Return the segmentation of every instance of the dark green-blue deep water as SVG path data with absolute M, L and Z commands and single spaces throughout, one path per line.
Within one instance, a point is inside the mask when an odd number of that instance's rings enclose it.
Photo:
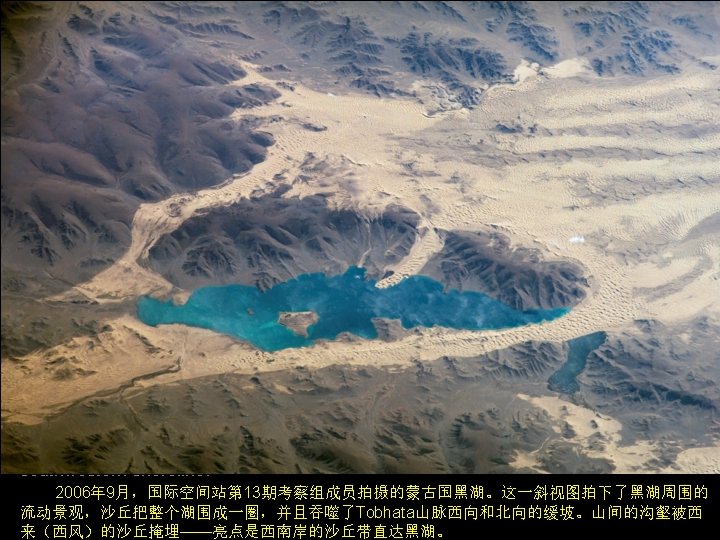
M 585 368 L 588 356 L 605 342 L 607 336 L 605 332 L 597 332 L 586 335 L 573 339 L 568 342 L 568 353 L 566 361 L 561 368 L 552 374 L 548 380 L 548 389 L 562 393 L 569 394 L 577 392 L 580 388 L 576 378 Z
M 334 339 L 343 331 L 368 339 L 377 338 L 377 333 L 372 318 L 399 319 L 404 328 L 440 326 L 458 329 L 480 330 L 513 327 L 554 319 L 568 312 L 568 308 L 518 311 L 479 292 L 445 290 L 440 282 L 425 276 L 410 276 L 394 286 L 383 289 L 375 287 L 376 280 L 366 279 L 364 268 L 350 267 L 344 274 L 331 276 L 320 273 L 305 274 L 262 291 L 253 286 L 233 285 L 204 287 L 195 290 L 184 305 L 176 305 L 144 296 L 139 299 L 136 312 L 141 321 L 152 326 L 177 323 L 209 329 L 248 341 L 258 348 L 267 351 L 307 346 L 320 339 Z M 318 321 L 307 329 L 307 337 L 299 335 L 277 321 L 281 312 L 297 312 L 312 311 L 318 315 Z

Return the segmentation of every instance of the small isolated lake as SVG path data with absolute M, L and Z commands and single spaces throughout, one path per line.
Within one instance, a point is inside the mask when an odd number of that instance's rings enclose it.
M 551 375 L 548 381 L 548 389 L 566 394 L 571 394 L 578 391 L 580 387 L 576 379 L 585 368 L 588 356 L 606 341 L 607 337 L 606 332 L 597 332 L 570 340 L 568 343 L 568 353 L 566 361 L 558 370 Z

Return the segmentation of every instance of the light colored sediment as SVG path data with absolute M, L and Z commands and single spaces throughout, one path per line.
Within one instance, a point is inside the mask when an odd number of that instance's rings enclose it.
M 674 464 L 659 471 L 653 460 L 660 459 L 660 448 L 657 442 L 641 440 L 629 445 L 621 437 L 622 423 L 611 417 L 553 396 L 534 397 L 518 393 L 518 397 L 547 412 L 555 423 L 555 430 L 559 433 L 566 422 L 576 434 L 568 443 L 575 444 L 587 456 L 591 458 L 606 459 L 612 462 L 616 473 L 670 473 L 674 472 L 695 473 L 720 473 L 720 446 L 716 445 L 686 449 L 679 453 Z M 545 472 L 538 458 L 546 442 L 534 450 L 527 452 L 517 452 L 511 466 L 520 469 L 528 468 L 540 472 Z
M 419 235 L 410 252 L 399 264 L 387 268 L 393 271 L 392 275 L 382 279 L 377 282 L 376 287 L 381 288 L 386 288 L 395 285 L 407 277 L 419 273 L 433 255 L 442 249 L 443 243 L 434 229 L 431 224 L 427 223 L 418 227 Z
M 172 287 L 165 279 L 140 265 L 155 241 L 201 210 L 231 203 L 254 192 L 271 190 L 276 173 L 293 179 L 308 152 L 342 161 L 352 172 L 352 181 L 336 180 L 332 203 L 372 210 L 397 202 L 421 214 L 421 234 L 409 255 L 393 268 L 396 274 L 380 283 L 385 286 L 419 270 L 442 245 L 436 229 L 478 230 L 492 226 L 511 236 L 513 243 L 541 248 L 550 257 L 574 258 L 586 268 L 592 286 L 589 296 L 566 316 L 543 324 L 500 331 L 471 332 L 435 328 L 414 330 L 394 343 L 348 339 L 269 354 L 209 331 L 172 325 L 152 328 L 127 315 L 110 322 L 113 338 L 76 338 L 45 351 L 33 353 L 2 367 L 2 399 L 4 414 L 42 414 L 93 393 L 118 387 L 139 374 L 158 371 L 182 358 L 182 369 L 153 378 L 148 384 L 229 371 L 248 373 L 299 366 L 318 367 L 334 363 L 406 365 L 414 359 L 429 360 L 443 356 L 470 357 L 528 340 L 562 341 L 596 331 L 617 329 L 640 317 L 675 322 L 717 309 L 720 294 L 718 238 L 705 240 L 695 251 L 680 249 L 690 228 L 720 210 L 718 130 L 720 115 L 716 91 L 720 77 L 684 75 L 638 83 L 629 89 L 575 82 L 538 76 L 490 90 L 477 110 L 448 112 L 429 119 L 416 101 L 318 93 L 297 84 L 294 91 L 279 88 L 283 95 L 270 105 L 238 113 L 264 117 L 277 143 L 269 149 L 267 161 L 215 188 L 140 206 L 134 220 L 131 247 L 121 260 L 89 281 L 51 300 L 65 301 L 81 295 L 100 302 L 128 301 L 142 294 L 170 294 Z M 514 122 L 513 101 L 536 103 L 536 116 L 521 120 L 543 128 L 534 136 L 509 136 L 489 129 L 496 122 Z M 59 382 L 43 372 L 46 361 L 71 353 L 84 368 L 103 367 L 97 374 Z M 637 291 L 664 286 L 690 271 L 700 258 L 707 267 L 698 279 L 663 297 L 647 297 Z M 648 139 L 620 133 L 614 128 L 636 125 L 670 132 Z M 630 189 L 653 188 L 625 198 L 600 197 L 618 184 Z M 249 67 L 249 76 L 237 84 L 275 84 Z M 657 151 L 658 155 L 630 159 L 612 150 Z M 687 122 L 704 128 L 701 138 L 681 136 Z M 135 344 L 137 332 L 163 352 L 154 354 Z M 545 159 L 537 153 L 549 151 L 573 152 L 589 148 L 590 152 Z M 297 183 L 285 196 L 311 194 L 314 187 Z M 309 131 L 301 126 L 307 122 L 328 127 L 324 132 Z M 21 389 L 30 382 L 38 387 L 32 398 Z M 643 465 L 627 455 L 627 470 Z M 682 189 L 663 188 L 681 178 Z M 600 161 L 592 155 L 600 149 L 609 153 Z M 585 243 L 569 242 L 577 234 L 585 237 Z
M 610 460 L 614 464 L 616 473 L 657 472 L 657 468 L 650 462 L 656 458 L 657 445 L 649 441 L 640 441 L 630 445 L 623 444 L 621 434 L 622 424 L 614 418 L 600 414 L 587 408 L 573 404 L 553 396 L 533 397 L 518 393 L 518 397 L 546 411 L 557 424 L 556 431 L 560 431 L 562 424 L 567 423 L 575 433 L 573 440 L 587 457 Z M 537 461 L 537 455 L 542 449 L 542 444 L 538 449 L 530 452 L 520 452 L 511 465 L 517 468 L 529 468 L 542 471 L 542 467 Z
M 683 450 L 677 457 L 675 465 L 669 467 L 663 471 L 668 473 L 677 472 L 681 472 L 695 474 L 720 474 L 720 445 L 694 448 Z

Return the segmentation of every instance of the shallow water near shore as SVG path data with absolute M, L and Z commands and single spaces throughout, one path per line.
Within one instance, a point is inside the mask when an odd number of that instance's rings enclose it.
M 139 319 L 152 326 L 163 324 L 181 324 L 209 329 L 248 341 L 260 349 L 269 351 L 308 346 L 321 339 L 335 339 L 341 332 L 349 332 L 363 338 L 372 339 L 378 337 L 373 318 L 399 319 L 404 328 L 439 326 L 458 329 L 475 330 L 507 328 L 554 319 L 568 313 L 568 308 L 518 311 L 482 293 L 469 291 L 445 290 L 440 282 L 425 276 L 411 276 L 392 287 L 384 289 L 375 287 L 376 280 L 366 279 L 364 268 L 350 267 L 344 274 L 331 276 L 320 273 L 304 274 L 263 291 L 251 286 L 238 285 L 210 286 L 197 289 L 183 306 L 145 296 L 139 299 L 137 309 Z M 306 337 L 279 323 L 280 313 L 314 312 L 319 320 L 307 328 Z

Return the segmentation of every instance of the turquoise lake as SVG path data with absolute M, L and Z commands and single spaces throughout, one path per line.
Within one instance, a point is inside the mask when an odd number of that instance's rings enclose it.
M 204 287 L 195 290 L 184 305 L 176 305 L 145 296 L 138 299 L 137 310 L 138 318 L 148 325 L 179 324 L 209 329 L 244 340 L 265 351 L 308 346 L 321 339 L 333 340 L 343 331 L 368 339 L 375 339 L 377 334 L 372 318 L 399 319 L 404 328 L 441 326 L 450 328 L 474 330 L 508 328 L 555 319 L 567 313 L 570 308 L 518 311 L 479 292 L 446 290 L 440 282 L 425 276 L 410 276 L 391 288 L 381 289 L 375 287 L 376 280 L 366 279 L 364 268 L 351 267 L 344 274 L 331 276 L 320 273 L 304 274 L 262 292 L 253 286 L 233 285 Z M 278 322 L 280 312 L 314 311 L 319 319 L 307 329 L 307 337 L 299 335 Z

